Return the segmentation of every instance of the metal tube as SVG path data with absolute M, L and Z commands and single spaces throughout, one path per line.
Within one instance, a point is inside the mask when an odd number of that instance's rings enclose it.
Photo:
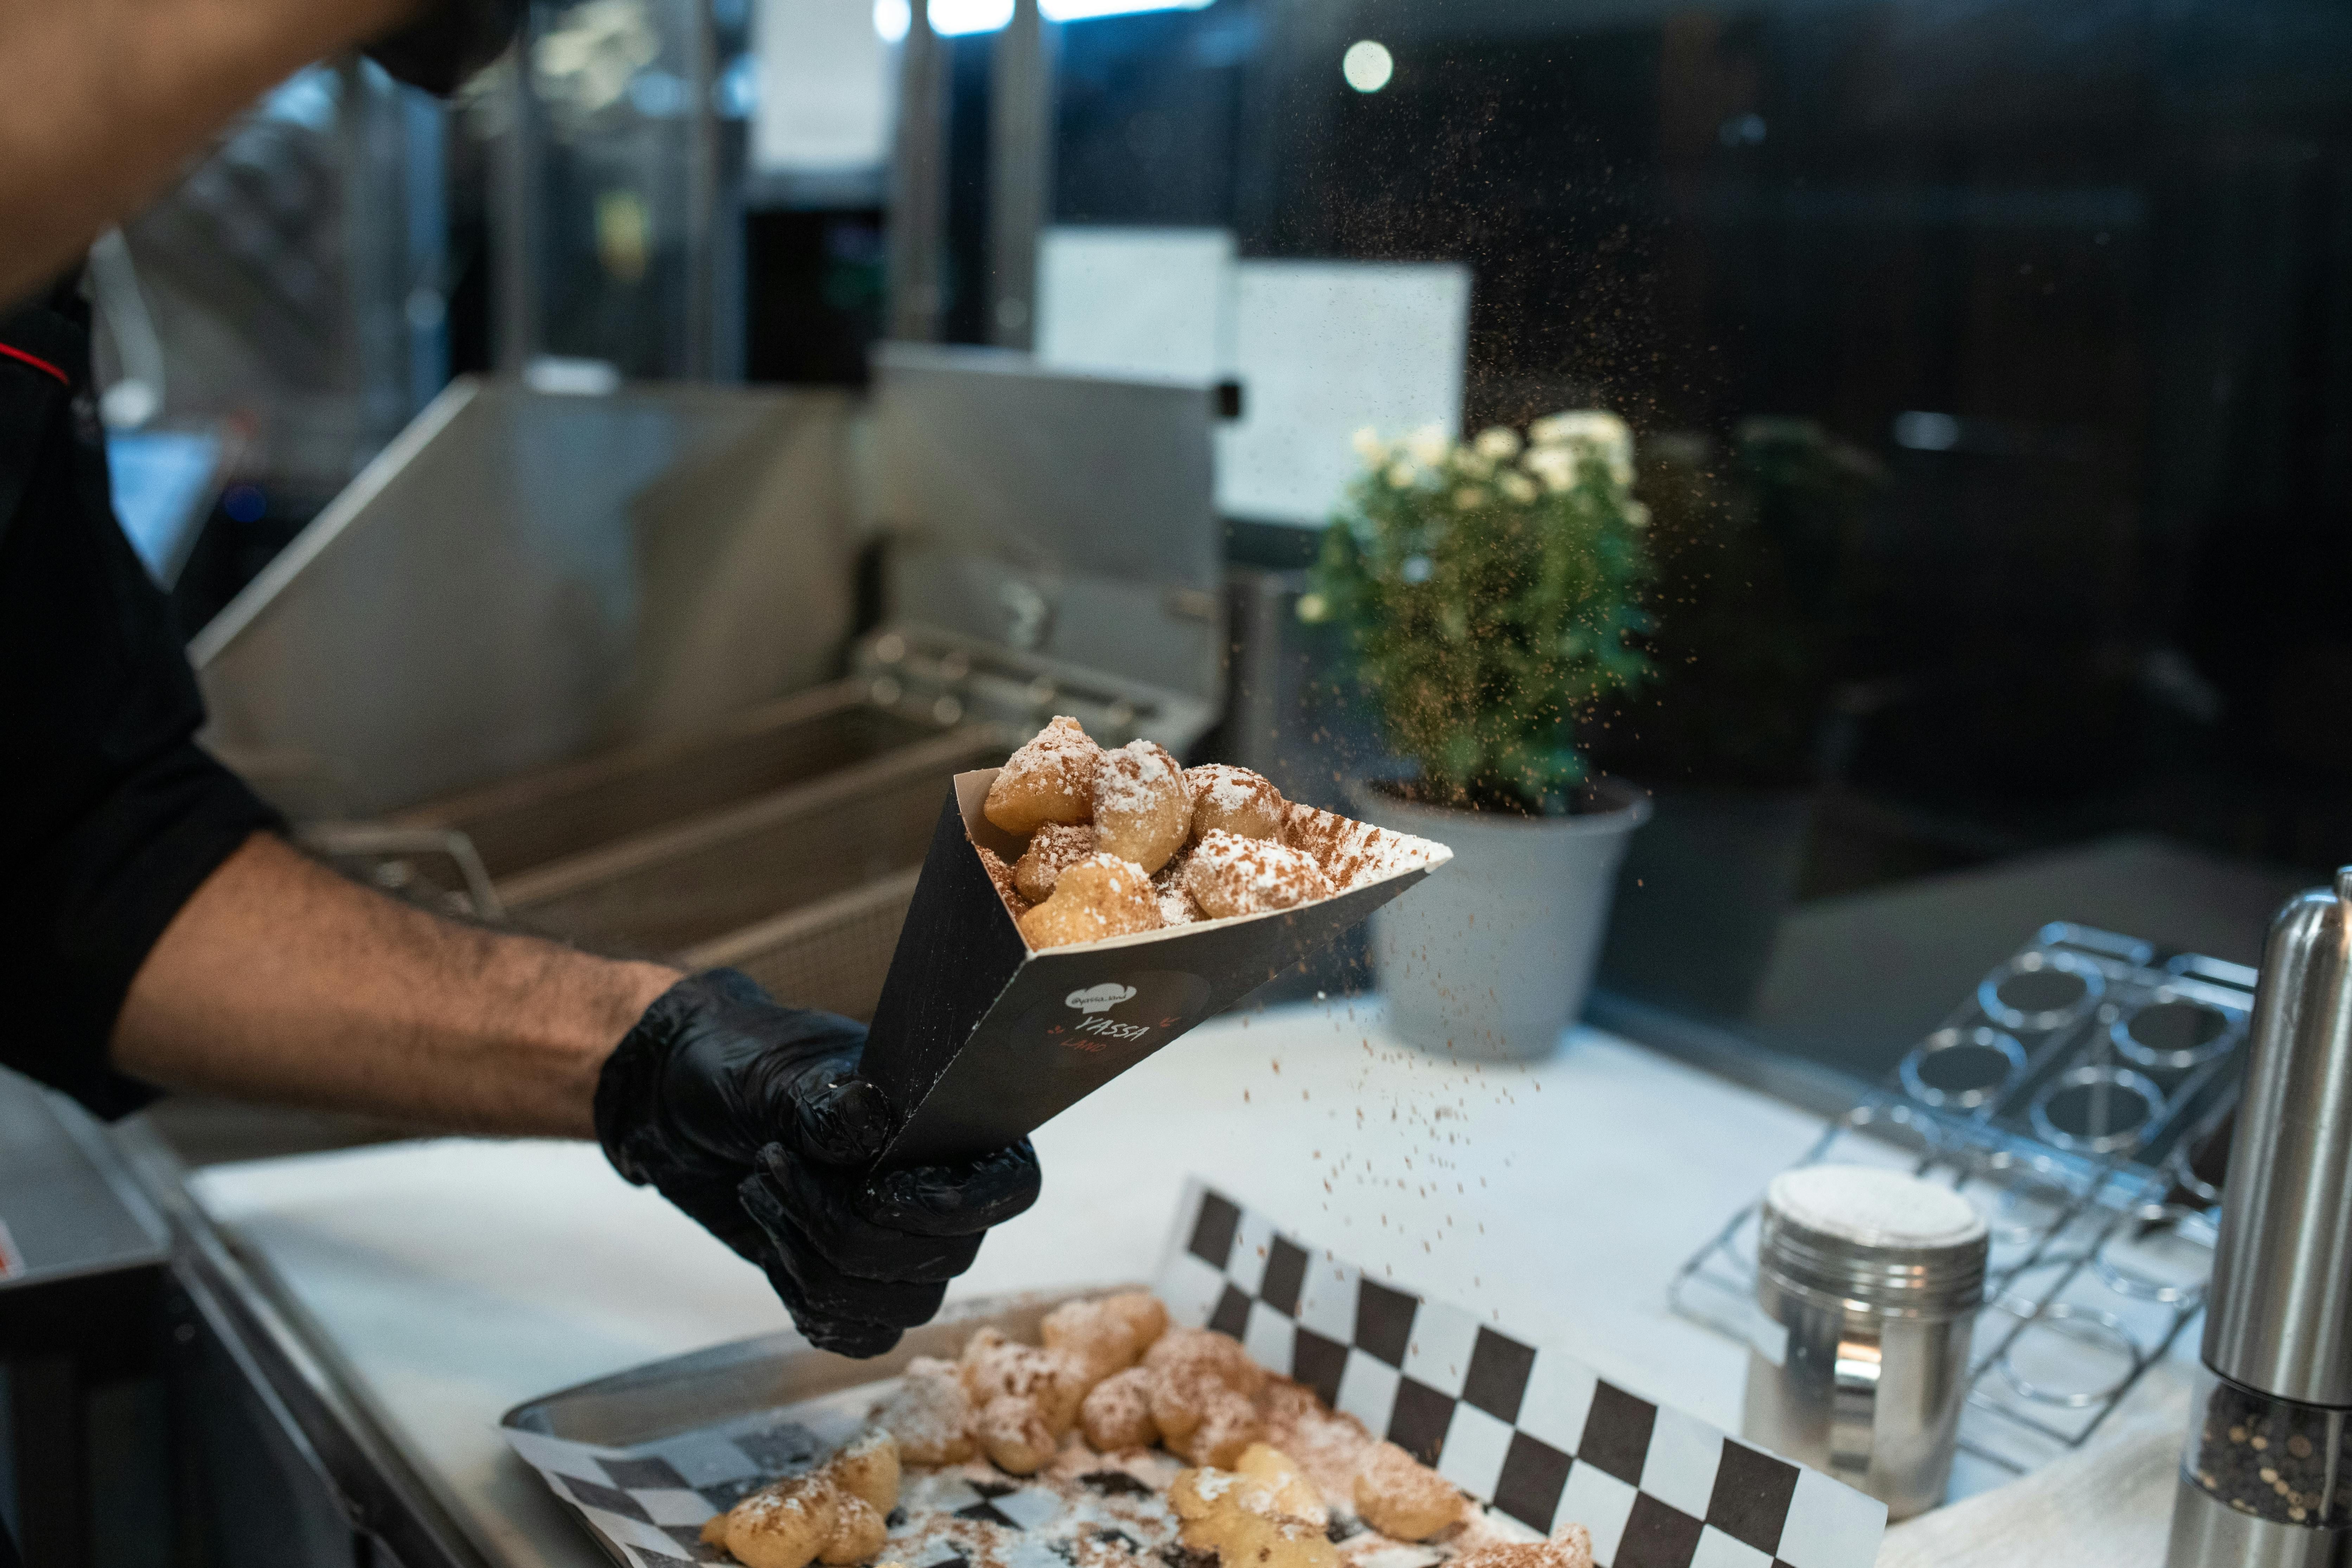
M 717 36 L 711 0 L 689 0 L 688 86 L 689 97 L 686 227 L 685 376 L 698 380 L 712 380 L 718 357 L 716 268 L 720 185 L 719 132 L 717 106 Z
M 506 124 L 493 152 L 490 220 L 495 287 L 493 346 L 496 368 L 502 376 L 516 377 L 541 350 L 541 320 L 539 237 L 541 228 L 537 205 L 543 190 L 543 151 L 536 102 L 530 80 L 536 31 L 527 16 L 524 33 L 510 57 L 502 90 L 506 100 Z
M 941 309 L 946 209 L 946 156 L 945 130 L 948 64 L 945 47 L 931 29 L 924 0 L 910 0 L 910 25 L 901 46 L 900 79 L 888 211 L 887 244 L 888 337 L 898 341 L 927 342 L 937 339 Z
M 2303 892 L 2283 908 L 2270 931 L 2255 1006 L 2231 1170 L 2227 1186 L 2202 1353 L 2209 1367 L 2246 1387 L 2313 1405 L 2352 1406 L 2352 867 L 2338 871 L 2334 889 Z
M 991 155 L 988 220 L 990 266 L 988 331 L 997 346 L 1026 350 L 1033 345 L 1036 262 L 1040 230 L 1050 220 L 1054 117 L 1054 59 L 1056 28 L 1044 20 L 1036 0 L 1016 0 L 1012 20 L 992 42 Z

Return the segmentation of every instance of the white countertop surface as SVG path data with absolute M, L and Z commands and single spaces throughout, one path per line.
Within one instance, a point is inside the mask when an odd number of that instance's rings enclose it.
M 1196 1173 L 1306 1238 L 1577 1354 L 1609 1377 L 1736 1432 L 1746 1359 L 1741 1347 L 1669 1312 L 1665 1289 L 1679 1265 L 1821 1131 L 1819 1119 L 1609 1036 L 1580 1029 L 1540 1065 L 1457 1064 L 1409 1050 L 1381 1034 L 1376 1008 L 1359 999 L 1246 1015 L 1205 1025 L 1038 1132 L 1045 1195 L 1030 1213 L 992 1233 L 955 1296 L 1150 1278 L 1184 1177 Z M 290 1290 L 345 1365 L 375 1415 L 495 1562 L 582 1568 L 603 1561 L 584 1533 L 506 1448 L 495 1423 L 515 1403 L 646 1362 L 789 1325 L 761 1276 L 648 1190 L 628 1187 L 586 1143 L 439 1140 L 213 1167 L 193 1180 L 199 1201 Z

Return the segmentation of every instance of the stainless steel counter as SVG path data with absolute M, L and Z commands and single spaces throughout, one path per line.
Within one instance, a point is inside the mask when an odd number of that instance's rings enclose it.
M 1817 1118 L 1606 1035 L 1580 1030 L 1554 1060 L 1536 1066 L 1457 1066 L 1403 1049 L 1381 1034 L 1375 1011 L 1360 1003 L 1283 1008 L 1209 1024 L 1037 1135 L 1047 1186 L 1038 1208 L 993 1235 L 957 1296 L 1149 1277 L 1184 1175 L 1196 1171 L 1349 1257 L 1569 1346 L 1605 1374 L 1736 1430 L 1745 1351 L 1668 1311 L 1664 1287 L 1691 1246 L 1818 1135 Z M 212 1168 L 193 1180 L 194 1199 L 262 1300 L 385 1460 L 394 1480 L 449 1538 L 408 1563 L 589 1568 L 596 1551 L 499 1439 L 497 1415 L 520 1399 L 650 1360 L 783 1324 L 763 1281 L 651 1193 L 624 1185 L 586 1144 L 444 1140 Z M 2118 1552 L 2164 1530 L 2158 1517 L 2103 1520 Z

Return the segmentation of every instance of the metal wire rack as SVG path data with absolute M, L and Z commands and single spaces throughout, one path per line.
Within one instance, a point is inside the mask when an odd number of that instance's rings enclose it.
M 2199 954 L 2162 954 L 2136 939 L 2063 922 L 2043 927 L 1904 1058 L 1892 1084 L 1832 1123 L 1799 1163 L 1853 1163 L 1894 1166 L 1949 1184 L 1979 1206 L 1991 1229 L 1986 1303 L 1975 1330 L 1960 1449 L 2003 1469 L 2021 1474 L 2086 1441 L 2202 1309 L 2215 1237 L 2218 1194 L 2189 1172 L 2188 1151 L 2233 1104 L 2255 972 Z M 1761 1320 L 1755 1302 L 1759 1202 L 1734 1215 L 1676 1274 L 1669 1296 L 1677 1313 L 1746 1342 Z

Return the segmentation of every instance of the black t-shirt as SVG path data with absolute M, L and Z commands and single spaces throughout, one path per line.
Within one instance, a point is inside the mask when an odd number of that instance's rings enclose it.
M 278 816 L 194 742 L 205 712 L 167 600 L 148 576 L 114 519 L 89 354 L 89 312 L 75 279 L 0 320 L 0 1062 L 69 1093 L 100 1116 L 120 1116 L 151 1099 L 152 1090 L 108 1066 L 107 1043 L 131 978 L 168 923 L 207 876 L 254 831 L 277 826 Z

